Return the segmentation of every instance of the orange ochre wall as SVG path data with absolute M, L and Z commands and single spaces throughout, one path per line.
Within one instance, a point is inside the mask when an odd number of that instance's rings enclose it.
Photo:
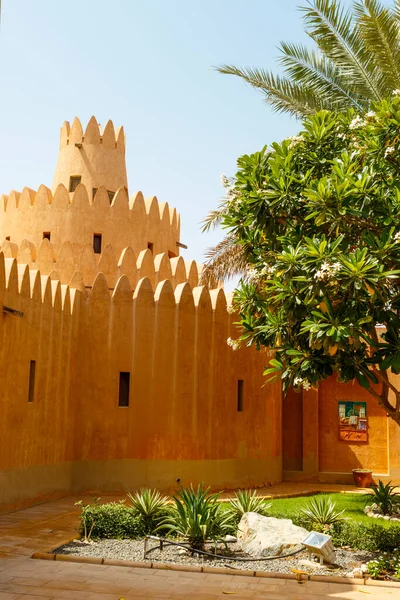
M 264 386 L 263 370 L 268 361 L 268 352 L 246 347 L 234 352 L 226 343 L 228 337 L 236 338 L 235 316 L 228 313 L 226 297 L 222 289 L 212 290 L 183 283 L 173 284 L 168 280 L 158 282 L 155 292 L 149 278 L 141 278 L 133 291 L 128 276 L 122 275 L 111 292 L 106 277 L 99 272 L 90 291 L 74 289 L 0 253 L 0 426 L 0 508 L 9 510 L 51 497 L 88 490 L 105 491 L 131 490 L 144 485 L 168 489 L 202 481 L 215 488 L 260 486 L 285 479 L 318 479 L 322 481 L 347 481 L 352 468 L 371 467 L 375 474 L 395 478 L 400 475 L 400 428 L 388 419 L 371 396 L 357 385 L 338 384 L 333 377 L 318 389 L 303 393 L 302 397 L 292 392 L 282 403 L 279 381 Z M 338 404 L 341 399 L 367 401 L 369 443 L 350 444 L 338 440 Z M 119 372 L 130 372 L 130 407 L 118 407 Z M 28 402 L 29 369 L 31 360 L 37 361 L 34 402 Z M 238 412 L 237 397 L 238 380 L 244 380 L 244 410 Z M 10 314 L 8 307 L 24 315 Z
M 385 412 L 378 404 L 375 398 L 364 389 L 356 383 L 343 384 L 339 383 L 333 378 L 321 385 L 319 395 L 319 421 L 320 427 L 319 450 L 319 470 L 323 472 L 340 472 L 345 473 L 357 468 L 368 468 L 373 469 L 374 473 L 387 475 L 389 471 L 388 441 L 388 419 Z M 361 401 L 367 403 L 368 433 L 368 442 L 351 443 L 339 440 L 338 431 L 338 401 Z
M 279 384 L 263 387 L 263 370 L 268 361 L 267 353 L 245 348 L 234 352 L 226 343 L 228 336 L 236 337 L 233 315 L 228 314 L 225 295 L 222 289 L 210 291 L 181 282 L 174 290 L 170 281 L 160 282 L 154 292 L 149 279 L 141 279 L 133 292 L 127 277 L 122 275 L 112 293 L 104 274 L 98 274 L 91 291 L 79 291 L 21 265 L 0 253 L 0 307 L 7 310 L 0 310 L 0 508 L 10 510 L 48 498 L 88 490 L 109 491 L 130 490 L 146 485 L 169 489 L 201 481 L 213 487 L 261 486 L 282 479 L 281 408 Z M 123 370 L 131 373 L 130 406 L 118 407 L 119 374 Z M 28 402 L 30 360 L 37 361 L 34 402 Z M 244 379 L 244 411 L 237 411 L 237 379 Z M 23 312 L 23 317 L 7 312 L 8 308 Z

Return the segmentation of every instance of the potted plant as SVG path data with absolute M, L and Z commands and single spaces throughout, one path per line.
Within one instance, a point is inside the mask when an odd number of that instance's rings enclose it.
M 369 469 L 354 469 L 352 470 L 354 481 L 357 487 L 364 488 L 371 487 L 372 481 L 372 475 L 373 471 Z

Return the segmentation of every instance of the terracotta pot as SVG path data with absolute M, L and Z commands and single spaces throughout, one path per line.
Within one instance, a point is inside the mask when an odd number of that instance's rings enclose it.
M 372 475 L 373 471 L 371 470 L 364 470 L 354 469 L 352 470 L 354 481 L 357 487 L 364 488 L 366 488 L 371 487 L 372 481 Z

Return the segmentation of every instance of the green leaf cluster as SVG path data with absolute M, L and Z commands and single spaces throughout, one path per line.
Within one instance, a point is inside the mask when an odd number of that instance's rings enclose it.
M 397 94 L 374 105 L 372 111 L 358 116 L 352 109 L 342 113 L 323 111 L 305 119 L 300 135 L 238 159 L 238 171 L 231 183 L 222 218 L 222 225 L 243 251 L 249 268 L 235 293 L 235 303 L 240 312 L 241 342 L 271 349 L 274 355 L 266 372 L 269 377 L 280 376 L 285 390 L 291 387 L 309 389 L 335 373 L 341 382 L 355 381 L 373 393 L 377 384 L 385 380 L 387 370 L 400 374 L 400 288 L 400 98 Z
M 84 505 L 79 503 L 82 508 L 80 519 L 80 533 L 84 534 L 85 539 L 98 538 L 112 539 L 137 538 L 143 537 L 147 533 L 145 525 L 141 517 L 137 516 L 133 509 L 125 505 L 125 501 L 100 504 L 98 501 L 91 504 Z

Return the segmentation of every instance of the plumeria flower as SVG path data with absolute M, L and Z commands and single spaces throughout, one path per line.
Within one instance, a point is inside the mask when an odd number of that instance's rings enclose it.
M 365 125 L 365 121 L 359 116 L 356 116 L 350 123 L 349 128 L 350 130 L 354 130 L 364 126 Z
M 296 377 L 293 383 L 295 387 L 303 387 L 306 391 L 310 389 L 311 388 L 311 384 L 306 378 Z
M 231 347 L 234 351 L 238 349 L 240 346 L 240 340 L 234 340 L 230 337 L 228 337 L 227 340 L 227 345 Z
M 341 266 L 339 262 L 330 263 L 326 261 L 323 262 L 319 270 L 315 273 L 314 278 L 318 280 L 330 279 L 340 270 Z
M 368 120 L 375 120 L 376 116 L 376 113 L 373 111 L 368 111 L 370 112 L 366 113 L 365 118 Z
M 392 94 L 395 96 L 400 96 L 400 89 L 397 89 L 393 90 Z
M 385 151 L 385 157 L 386 157 L 394 153 L 395 152 L 395 148 L 392 146 L 388 146 Z
M 287 139 L 289 139 L 290 140 L 289 149 L 291 149 L 295 147 L 299 144 L 302 143 L 305 139 L 303 135 L 299 135 L 297 136 L 293 136 Z

